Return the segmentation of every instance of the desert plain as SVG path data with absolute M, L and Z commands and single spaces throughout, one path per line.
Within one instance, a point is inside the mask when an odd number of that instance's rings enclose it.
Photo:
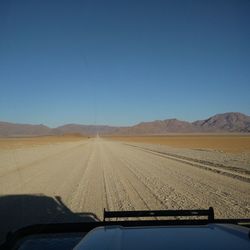
M 239 134 L 207 135 L 183 134 L 179 135 L 155 136 L 138 136 L 84 137 L 77 135 L 37 137 L 23 138 L 0 138 L 0 227 L 1 241 L 7 232 L 30 224 L 39 223 L 66 222 L 88 220 L 93 214 L 102 221 L 103 209 L 112 210 L 181 209 L 192 209 L 214 207 L 216 218 L 243 218 L 250 217 L 250 136 Z

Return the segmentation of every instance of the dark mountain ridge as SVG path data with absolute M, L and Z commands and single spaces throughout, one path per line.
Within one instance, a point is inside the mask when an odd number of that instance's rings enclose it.
M 104 135 L 161 135 L 169 133 L 225 133 L 229 132 L 240 133 L 246 133 L 250 132 L 250 117 L 241 113 L 235 112 L 230 112 L 228 113 L 218 114 L 208 118 L 208 119 L 191 122 L 183 121 L 176 119 L 157 120 L 149 122 L 142 122 L 130 127 L 119 127 L 103 125 L 68 124 L 54 128 L 50 128 L 44 125 L 17 124 L 6 122 L 0 122 L 0 136 L 3 137 L 28 136 L 54 135 L 58 135 L 74 133 L 78 133 L 84 135 L 93 135 L 97 134 Z

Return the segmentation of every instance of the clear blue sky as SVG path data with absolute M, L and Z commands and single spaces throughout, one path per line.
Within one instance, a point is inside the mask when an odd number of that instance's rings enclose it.
M 250 114 L 250 0 L 181 1 L 153 0 L 110 1 L 36 0 L 9 1 L 1 0 L 0 5 L 0 120 L 5 121 L 25 123 L 41 123 L 51 126 L 55 126 L 67 123 L 126 125 L 134 124 L 140 121 L 171 118 L 177 118 L 190 121 L 206 118 L 216 113 L 235 111 Z

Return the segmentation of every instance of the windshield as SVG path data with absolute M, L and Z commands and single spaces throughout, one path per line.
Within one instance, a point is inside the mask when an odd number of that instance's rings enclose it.
M 127 1 L 27 0 L 0 1 L 0 232 L 3 240 L 7 232 L 30 224 L 93 221 L 103 219 L 103 210 L 115 211 L 199 209 L 214 208 L 215 218 L 250 218 L 250 126 L 250 38 L 249 34 L 250 14 L 250 1 L 236 1 Z

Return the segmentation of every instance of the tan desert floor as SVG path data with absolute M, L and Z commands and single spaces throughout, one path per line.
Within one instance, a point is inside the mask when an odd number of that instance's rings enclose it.
M 100 138 L 93 138 L 80 141 L 60 143 L 53 145 L 40 145 L 36 147 L 26 147 L 11 150 L 7 149 L 0 150 L 0 233 L 3 237 L 7 230 L 34 223 L 40 223 L 84 220 L 88 213 L 93 213 L 102 220 L 103 208 L 110 210 L 159 209 L 181 209 L 214 207 L 216 218 L 225 218 L 250 217 L 250 183 L 221 174 L 165 157 L 161 154 L 157 154 L 134 147 L 121 142 L 107 140 Z

